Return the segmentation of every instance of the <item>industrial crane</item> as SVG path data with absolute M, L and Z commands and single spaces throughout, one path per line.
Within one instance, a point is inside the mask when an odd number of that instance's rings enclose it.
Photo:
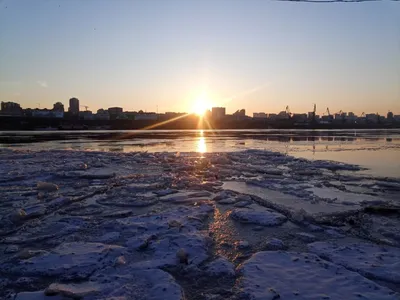
M 289 118 L 293 117 L 292 116 L 292 114 L 290 110 L 289 106 L 286 106 L 286 107 L 285 111 Z
M 331 116 L 330 111 L 328 106 L 326 109 L 326 113 L 325 111 L 324 115 Z

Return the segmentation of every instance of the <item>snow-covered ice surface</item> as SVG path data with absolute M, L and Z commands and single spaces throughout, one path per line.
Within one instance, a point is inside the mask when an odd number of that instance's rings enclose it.
M 289 299 L 326 299 L 339 300 L 346 299 L 350 300 L 357 299 L 375 299 L 373 300 L 395 299 L 394 292 L 389 289 L 382 287 L 363 277 L 357 273 L 350 271 L 340 266 L 327 262 L 312 254 L 289 252 L 268 251 L 257 253 L 239 267 L 238 269 L 242 274 L 238 284 L 243 298 L 258 300 Z
M 322 257 L 347 268 L 358 272 L 372 279 L 377 279 L 394 283 L 400 285 L 400 249 L 398 248 L 387 246 L 377 245 L 360 241 L 352 241 L 350 242 L 344 240 L 340 241 L 336 241 L 316 242 L 308 245 L 310 251 L 317 254 Z
M 227 153 L 116 153 L 73 151 L 35 151 L 0 149 L 0 299 L 67 299 L 71 298 L 96 299 L 279 299 L 336 299 L 398 299 L 400 290 L 399 267 L 400 236 L 399 179 L 377 178 L 357 173 L 359 166 L 327 161 L 310 161 L 268 151 L 255 150 Z

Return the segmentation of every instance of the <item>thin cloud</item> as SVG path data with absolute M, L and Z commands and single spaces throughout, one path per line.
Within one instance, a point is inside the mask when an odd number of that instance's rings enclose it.
M 48 87 L 47 81 L 42 80 L 38 80 L 40 81 L 37 81 L 37 85 L 38 83 L 41 87 L 46 88 Z

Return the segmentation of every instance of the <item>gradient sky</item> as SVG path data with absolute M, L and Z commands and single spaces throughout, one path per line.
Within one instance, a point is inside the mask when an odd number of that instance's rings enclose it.
M 52 107 L 53 102 L 62 101 L 67 108 L 69 98 L 76 97 L 91 110 L 113 106 L 120 106 L 127 110 L 165 111 L 190 111 L 199 95 L 206 93 L 214 105 L 225 105 L 229 113 L 244 107 L 248 115 L 258 111 L 271 112 L 283 110 L 288 104 L 293 112 L 311 111 L 314 102 L 320 114 L 328 107 L 331 111 L 378 112 L 385 115 L 389 109 L 400 115 L 400 2 L 384 1 L 376 2 L 319 4 L 279 2 L 264 0 L 221 0 L 215 1 L 135 0 L 0 0 L 0 101 L 16 101 L 25 107 Z

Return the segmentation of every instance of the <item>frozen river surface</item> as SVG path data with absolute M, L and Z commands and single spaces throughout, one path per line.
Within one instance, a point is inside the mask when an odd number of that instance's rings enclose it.
M 134 131 L 52 131 L 0 132 L 0 147 L 15 149 L 48 150 L 70 150 L 120 152 L 134 152 L 138 151 L 159 152 L 224 152 L 241 151 L 249 149 L 269 150 L 313 160 L 331 160 L 360 165 L 367 169 L 362 173 L 385 177 L 400 177 L 400 129 L 390 130 L 218 130 L 214 131 L 198 130 L 166 131 L 162 130 Z
M 65 148 L 57 149 L 62 143 L 58 140 L 44 143 L 8 144 L 0 150 L 0 299 L 34 300 L 43 299 L 123 299 L 238 300 L 243 299 L 399 299 L 400 275 L 400 180 L 397 176 L 379 175 L 367 171 L 360 164 L 297 157 L 277 151 L 239 149 L 240 145 L 232 151 L 200 150 L 186 153 L 169 147 L 167 152 L 132 152 L 107 149 L 75 149 L 73 145 L 84 145 L 78 141 Z M 385 150 L 397 153 L 396 143 L 392 141 Z M 200 139 L 190 136 L 191 143 Z M 46 149 L 40 148 L 44 144 L 51 145 Z

